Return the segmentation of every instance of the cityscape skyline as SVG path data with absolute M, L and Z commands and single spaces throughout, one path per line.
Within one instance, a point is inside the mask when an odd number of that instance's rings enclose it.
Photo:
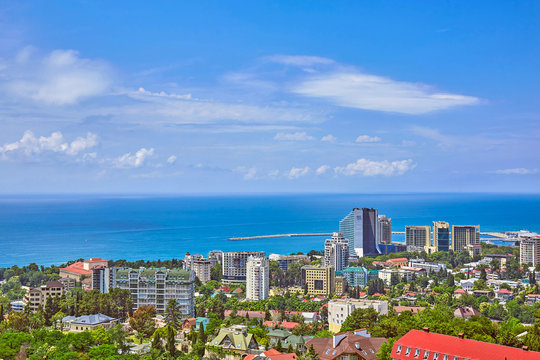
M 296 4 L 213 4 L 166 3 L 150 11 L 143 2 L 131 2 L 129 18 L 121 7 L 64 1 L 48 4 L 0 2 L 0 116 L 0 164 L 2 193 L 203 193 L 350 192 L 373 193 L 430 192 L 538 192 L 540 154 L 535 150 L 539 133 L 537 50 L 539 5 L 535 2 L 474 4 L 346 4 L 342 3 Z

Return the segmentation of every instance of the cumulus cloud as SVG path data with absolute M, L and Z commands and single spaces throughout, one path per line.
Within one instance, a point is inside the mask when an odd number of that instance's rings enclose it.
M 393 80 L 389 78 L 367 74 L 354 70 L 341 70 L 334 72 L 311 76 L 292 87 L 291 91 L 304 96 L 329 100 L 338 106 L 370 110 L 411 114 L 421 114 L 457 106 L 479 104 L 479 99 L 475 97 L 448 93 L 438 91 L 429 86 L 420 84 Z
M 113 160 L 114 166 L 120 168 L 137 168 L 143 165 L 148 158 L 154 155 L 154 149 L 152 148 L 150 149 L 142 148 L 135 153 L 136 154 L 127 153 Z
M 415 167 L 415 165 L 411 159 L 390 162 L 386 160 L 380 161 L 374 161 L 362 158 L 343 167 L 334 167 L 334 172 L 348 176 L 359 175 L 368 176 L 385 175 L 383 176 L 401 175 Z
M 369 143 L 378 142 L 382 139 L 381 138 L 376 136 L 372 137 L 368 135 L 361 135 L 356 138 L 356 142 L 359 143 Z
M 11 156 L 23 155 L 27 157 L 47 152 L 57 153 L 61 153 L 73 156 L 92 148 L 98 144 L 97 135 L 89 132 L 86 137 L 78 137 L 71 142 L 66 141 L 62 133 L 58 131 L 54 132 L 49 136 L 36 137 L 32 131 L 26 130 L 20 140 L 0 146 L 0 153 L 4 160 Z
M 268 57 L 267 58 L 269 61 L 286 65 L 298 66 L 302 67 L 304 66 L 323 65 L 327 65 L 335 63 L 335 61 L 331 59 L 322 57 L 314 56 L 306 56 L 284 55 L 278 55 L 280 54 Z
M 275 140 L 290 141 L 300 141 L 313 140 L 314 138 L 305 132 L 286 133 L 280 132 L 281 133 L 277 133 L 274 137 Z
M 6 62 L 4 68 L 0 70 L 0 75 L 3 79 L 3 83 L 0 87 L 5 96 L 31 100 L 48 105 L 63 105 L 76 103 L 81 99 L 102 94 L 108 89 L 111 83 L 111 70 L 109 65 L 102 61 L 83 58 L 75 50 L 56 50 L 43 56 L 37 54 L 30 48 L 25 48 L 11 61 Z
M 296 179 L 307 174 L 310 170 L 311 169 L 307 166 L 303 168 L 298 168 L 294 167 L 290 169 L 288 173 L 288 177 L 292 179 Z
M 496 174 L 507 175 L 526 175 L 535 174 L 539 173 L 539 169 L 516 168 L 515 168 L 511 168 L 507 169 L 500 169 L 495 171 Z
M 317 167 L 316 173 L 317 175 L 321 175 L 325 173 L 329 170 L 331 169 L 331 167 L 327 165 L 323 165 L 318 168 Z
M 168 157 L 167 162 L 169 164 L 174 164 L 176 161 L 177 157 L 174 155 L 172 155 Z
M 329 142 L 331 143 L 335 143 L 337 141 L 337 137 L 334 136 L 330 134 L 326 135 L 321 138 L 321 141 Z

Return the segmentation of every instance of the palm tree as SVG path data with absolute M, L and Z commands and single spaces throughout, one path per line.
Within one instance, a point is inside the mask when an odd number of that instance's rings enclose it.
M 178 302 L 174 299 L 170 299 L 165 312 L 165 318 L 166 320 L 168 325 L 174 327 L 172 328 L 178 329 L 180 328 L 181 316 L 180 306 Z

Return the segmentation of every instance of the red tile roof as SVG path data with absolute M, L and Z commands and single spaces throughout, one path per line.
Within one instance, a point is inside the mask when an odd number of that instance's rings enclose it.
M 396 341 L 392 349 L 391 358 L 400 360 L 411 359 L 424 359 L 424 353 L 427 349 L 430 352 L 426 360 L 433 360 L 434 353 L 439 353 L 438 359 L 443 360 L 443 355 L 450 355 L 448 358 L 452 360 L 455 355 L 460 359 L 489 360 L 540 360 L 540 353 L 501 345 L 484 342 L 446 335 L 439 334 L 418 330 L 412 330 Z M 419 357 L 414 357 L 416 349 L 420 349 Z M 409 354 L 405 355 L 408 346 L 411 348 Z M 401 344 L 401 350 L 398 355 L 397 350 Z

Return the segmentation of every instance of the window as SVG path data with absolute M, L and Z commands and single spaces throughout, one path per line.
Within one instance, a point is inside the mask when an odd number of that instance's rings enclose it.
M 414 357 L 418 357 L 420 353 L 420 349 L 417 348 L 416 350 L 415 348 Z
M 425 350 L 424 353 L 423 358 L 424 360 L 428 359 L 430 352 L 429 350 Z
M 397 354 L 400 354 L 402 349 L 402 346 L 400 345 L 398 345 L 396 351 Z
M 411 351 L 411 347 L 407 347 L 405 353 L 405 355 L 409 355 L 410 351 Z

